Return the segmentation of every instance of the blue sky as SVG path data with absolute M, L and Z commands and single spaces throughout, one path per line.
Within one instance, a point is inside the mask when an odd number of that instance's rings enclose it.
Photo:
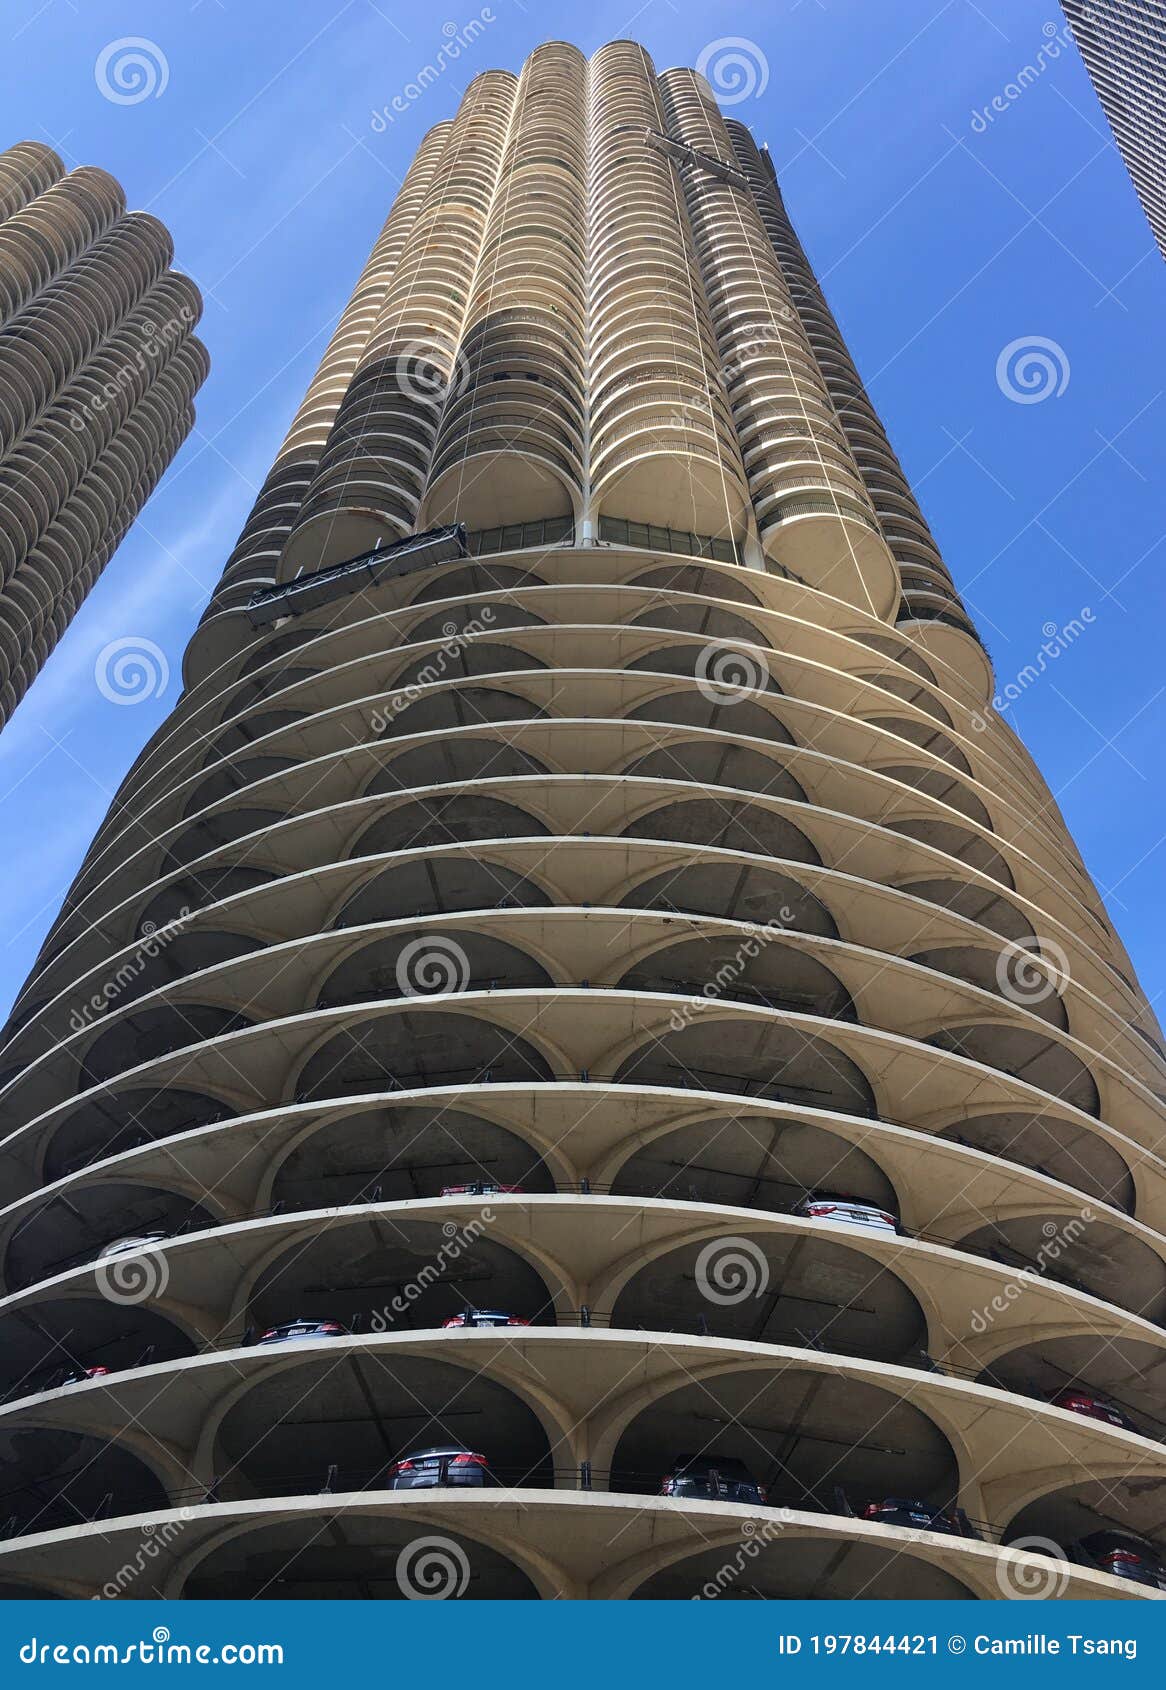
M 1088 611 L 1084 632 L 1010 705 L 1010 716 L 1042 766 L 1152 998 L 1164 992 L 1166 798 L 1159 784 L 1166 705 L 1161 659 L 1166 272 L 1054 0 L 768 0 L 767 4 L 599 1 L 584 8 L 533 0 L 451 1 L 445 9 L 397 0 L 130 0 L 7 0 L 0 30 L 0 147 L 27 136 L 53 141 L 69 162 L 101 164 L 174 232 L 178 262 L 202 286 L 212 373 L 198 400 L 198 427 L 0 740 L 0 1010 L 15 996 L 90 838 L 133 757 L 176 701 L 181 653 L 421 135 L 453 111 L 467 79 L 489 65 L 515 68 L 541 39 L 569 38 L 588 51 L 617 36 L 641 39 L 663 70 L 730 36 L 750 42 L 753 90 L 732 108 L 771 149 L 799 232 L 1006 686 L 1035 660 L 1046 634 Z M 95 658 L 112 639 L 152 639 L 170 660 L 167 689 L 131 708 L 108 701 L 94 682 Z M 130 105 L 105 98 L 94 70 L 105 48 L 132 35 L 152 44 L 157 93 Z M 996 380 L 1002 348 L 1033 339 L 1055 342 L 1056 389 L 1036 404 L 1010 400 Z M 451 32 L 483 21 L 474 43 L 415 100 L 405 92 Z M 1015 98 L 1006 91 L 1025 66 L 1042 67 Z

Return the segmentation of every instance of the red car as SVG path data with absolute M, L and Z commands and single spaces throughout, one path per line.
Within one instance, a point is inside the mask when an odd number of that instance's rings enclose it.
M 503 1194 L 523 1194 L 523 1188 L 519 1185 L 475 1182 L 444 1187 L 439 1194 L 443 1197 L 460 1196 L 491 1196 Z
M 1111 1404 L 1073 1388 L 1061 1391 L 1051 1399 L 1053 1405 L 1085 1417 L 1091 1418 L 1121 1429 L 1137 1432 L 1139 1428 L 1120 1410 Z
M 501 1311 L 493 1310 L 468 1309 L 443 1321 L 442 1325 L 443 1329 L 456 1328 L 478 1328 L 527 1327 L 529 1322 Z

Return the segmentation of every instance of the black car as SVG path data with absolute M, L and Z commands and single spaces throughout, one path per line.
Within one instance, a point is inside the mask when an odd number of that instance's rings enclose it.
M 969 1537 L 974 1535 L 961 1510 L 940 1508 L 918 1500 L 890 1497 L 867 1503 L 861 1512 L 861 1518 L 883 1524 L 915 1530 L 925 1530 L 950 1535 Z
M 1093 1566 L 1113 1576 L 1166 1591 L 1166 1571 L 1159 1551 L 1147 1541 L 1134 1535 L 1110 1530 L 1099 1530 L 1080 1540 L 1071 1553 L 1078 1562 Z
M 493 1482 L 487 1457 L 460 1446 L 438 1446 L 414 1451 L 394 1461 L 387 1470 L 384 1481 L 385 1488 L 396 1491 L 444 1486 L 483 1487 Z
M 348 1335 L 347 1328 L 337 1321 L 300 1318 L 265 1330 L 254 1341 L 256 1345 L 274 1344 L 289 1341 L 343 1336 Z
M 748 1504 L 765 1504 L 767 1499 L 765 1488 L 754 1480 L 745 1463 L 737 1458 L 714 1455 L 682 1455 L 677 1457 L 669 1474 L 662 1480 L 660 1494 L 665 1496 L 697 1498 Z
M 444 1320 L 442 1324 L 444 1329 L 459 1328 L 480 1328 L 523 1327 L 528 1326 L 529 1322 L 504 1311 L 483 1309 L 468 1309 Z

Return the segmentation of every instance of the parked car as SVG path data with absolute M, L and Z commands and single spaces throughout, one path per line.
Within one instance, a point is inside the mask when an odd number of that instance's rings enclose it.
M 1131 1431 L 1139 1430 L 1132 1420 L 1114 1405 L 1074 1388 L 1070 1388 L 1061 1391 L 1050 1399 L 1053 1405 L 1074 1413 L 1097 1420 L 1109 1425 Z
M 1108 1530 L 1100 1530 L 1083 1537 L 1070 1551 L 1072 1559 L 1118 1577 L 1166 1591 L 1166 1571 L 1159 1550 L 1147 1541 L 1133 1534 Z
M 504 1194 L 522 1194 L 524 1189 L 521 1185 L 480 1182 L 473 1182 L 443 1187 L 440 1193 L 441 1197 L 460 1196 L 492 1196 Z
M 484 1487 L 493 1481 L 487 1456 L 460 1446 L 439 1446 L 414 1451 L 394 1461 L 387 1470 L 384 1482 L 387 1489 L 396 1491 L 447 1486 Z
M 531 1324 L 526 1320 L 499 1310 L 467 1309 L 443 1321 L 443 1329 L 456 1328 L 478 1328 L 525 1327 Z
M 893 1497 L 868 1502 L 862 1509 L 860 1518 L 883 1524 L 916 1530 L 926 1530 L 949 1535 L 968 1537 L 975 1535 L 961 1510 L 938 1508 L 930 1504 L 916 1500 Z
M 348 1335 L 348 1329 L 339 1322 L 328 1320 L 316 1320 L 302 1318 L 272 1327 L 263 1331 L 254 1341 L 257 1346 L 296 1340 L 304 1340 Z
M 135 1254 L 149 1247 L 168 1240 L 171 1235 L 164 1231 L 156 1230 L 117 1239 L 104 1246 L 98 1253 L 96 1261 L 126 1254 Z
M 754 1480 L 745 1463 L 737 1458 L 717 1455 L 690 1455 L 679 1455 L 661 1483 L 660 1494 L 665 1496 L 684 1497 L 752 1504 L 765 1504 L 767 1500 L 766 1488 Z
M 857 1231 L 890 1234 L 899 1234 L 900 1227 L 897 1217 L 889 1211 L 860 1199 L 842 1194 L 812 1192 L 807 1194 L 795 1205 L 794 1214 L 802 1217 L 819 1219 Z
M 94 1366 L 92 1367 L 81 1367 L 71 1370 L 60 1382 L 61 1387 L 81 1383 L 94 1378 L 107 1376 L 111 1370 L 104 1366 Z

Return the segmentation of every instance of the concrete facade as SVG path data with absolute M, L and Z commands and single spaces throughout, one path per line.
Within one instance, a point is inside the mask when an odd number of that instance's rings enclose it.
M 514 75 L 486 72 L 423 144 L 187 654 L 184 698 L 126 777 L 18 1003 L 0 1059 L 3 1443 L 10 1478 L 0 1580 L 8 1595 L 400 1597 L 416 1540 L 440 1536 L 460 1594 L 488 1597 L 1154 1595 L 1079 1549 L 1100 1530 L 1164 1542 L 1161 1368 L 1166 1359 L 1166 1053 L 1122 945 L 1034 763 L 992 706 L 991 666 L 787 219 L 768 159 L 687 69 L 657 76 L 640 46 L 615 41 L 591 58 L 552 42 Z M 388 1490 L 387 1465 L 434 1444 L 483 1454 L 496 1485 Z M 744 1462 L 767 1502 L 660 1494 L 681 1455 Z M 967 1515 L 969 1536 L 884 1520 L 876 1507 L 890 1497 Z M 844 1194 L 896 1217 L 897 1231 L 804 1211 L 809 1194 Z M 1120 1407 L 1126 1426 L 1054 1402 L 1066 1389 Z M 445 1328 L 465 1308 L 502 1310 L 530 1325 Z M 342 1330 L 266 1345 L 257 1336 L 293 1320 Z M 126 1256 L 95 1259 L 111 1240 L 154 1233 Z

